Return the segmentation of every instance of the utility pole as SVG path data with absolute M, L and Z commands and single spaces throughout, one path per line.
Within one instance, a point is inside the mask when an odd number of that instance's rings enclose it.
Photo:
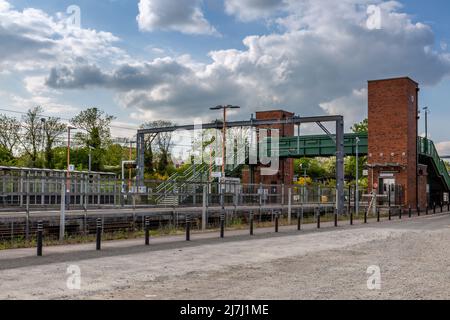
M 360 139 L 358 136 L 356 139 L 356 188 L 355 193 L 356 191 L 355 198 L 355 209 L 356 215 L 359 215 L 359 147 Z

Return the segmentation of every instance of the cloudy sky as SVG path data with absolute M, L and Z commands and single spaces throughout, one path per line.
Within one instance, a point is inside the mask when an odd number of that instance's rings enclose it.
M 447 0 L 413 1 L 349 0 L 127 0 L 0 0 L 0 109 L 20 112 L 41 104 L 47 115 L 70 118 L 84 108 L 96 106 L 117 117 L 113 132 L 115 136 L 131 136 L 143 121 L 163 119 L 187 124 L 199 118 L 206 122 L 217 117 L 209 108 L 218 104 L 236 104 L 243 107 L 233 118 L 247 119 L 257 110 L 281 108 L 306 116 L 325 114 L 344 114 L 347 128 L 367 115 L 367 80 L 391 77 L 410 76 L 421 84 L 421 106 L 429 106 L 432 111 L 430 118 L 431 135 L 444 153 L 450 153 L 450 126 L 446 123 L 450 116 L 450 4 Z

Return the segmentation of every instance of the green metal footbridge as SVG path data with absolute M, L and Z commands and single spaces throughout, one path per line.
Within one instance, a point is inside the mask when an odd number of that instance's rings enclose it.
M 326 135 L 309 135 L 311 136 L 289 137 L 280 138 L 279 152 L 280 158 L 326 157 L 334 156 L 336 153 L 336 144 L 332 136 Z M 429 172 L 432 179 L 439 180 L 446 191 L 450 191 L 450 176 L 444 161 L 440 157 L 433 141 L 420 137 L 418 138 L 418 145 L 419 163 L 425 164 L 430 168 Z M 368 133 L 350 133 L 344 135 L 344 148 L 346 156 L 356 156 L 356 145 L 357 139 L 359 139 L 358 148 L 358 155 L 363 156 L 368 154 Z

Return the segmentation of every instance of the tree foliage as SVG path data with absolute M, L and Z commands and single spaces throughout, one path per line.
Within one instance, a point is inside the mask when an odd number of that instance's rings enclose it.
M 26 115 L 22 116 L 22 125 L 23 131 L 21 135 L 19 135 L 19 140 L 23 148 L 30 158 L 30 166 L 35 167 L 37 166 L 38 156 L 39 149 L 42 147 L 43 137 L 43 122 L 41 116 L 43 109 L 39 106 L 29 110 Z
M 351 129 L 353 133 L 368 133 L 368 119 L 364 119 L 362 122 L 354 124 L 352 128 Z
M 16 118 L 12 117 L 2 114 L 0 114 L 0 147 L 5 151 L 12 155 L 14 154 L 15 149 L 19 142 L 18 138 L 19 138 L 21 127 L 20 122 Z
M 71 120 L 72 125 L 85 132 L 76 132 L 76 139 L 82 143 L 86 149 L 92 148 L 92 171 L 99 171 L 103 170 L 104 162 L 104 150 L 110 143 L 111 139 L 110 124 L 116 117 L 106 114 L 105 112 L 94 107 L 82 111 Z

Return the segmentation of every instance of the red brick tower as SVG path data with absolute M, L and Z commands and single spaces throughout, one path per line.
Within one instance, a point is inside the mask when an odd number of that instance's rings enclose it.
M 368 88 L 369 142 L 369 155 L 368 159 L 369 169 L 369 184 L 377 194 L 389 195 L 389 186 L 391 186 L 391 201 L 400 204 L 416 208 L 418 203 L 423 209 L 426 204 L 426 197 L 423 193 L 427 183 L 426 174 L 427 168 L 418 164 L 417 144 L 418 130 L 418 101 L 419 85 L 408 77 L 392 79 L 369 81 Z
M 265 176 L 261 175 L 261 165 L 257 165 L 253 170 L 253 174 L 247 169 L 243 169 L 243 183 L 253 183 L 257 184 L 261 183 L 269 185 L 283 184 L 290 185 L 293 181 L 294 163 L 293 159 L 280 159 L 280 167 L 277 174 L 272 176 Z M 281 110 L 274 110 L 272 111 L 256 112 L 256 120 L 284 120 L 293 118 L 295 114 L 293 113 Z M 281 125 L 261 126 L 256 129 L 278 129 L 280 138 L 294 136 L 294 124 L 279 124 Z M 268 136 L 270 136 L 270 132 L 268 132 Z

